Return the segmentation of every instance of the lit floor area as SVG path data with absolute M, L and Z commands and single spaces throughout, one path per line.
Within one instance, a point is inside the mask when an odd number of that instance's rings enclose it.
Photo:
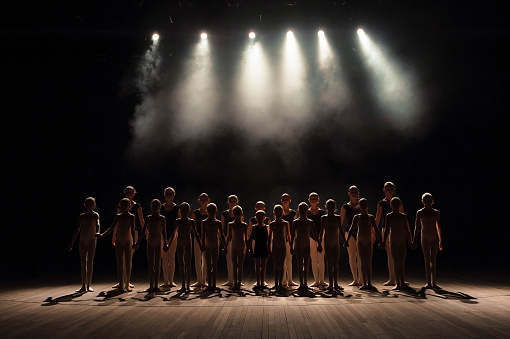
M 252 290 L 253 276 L 247 277 L 245 290 L 235 293 L 225 289 L 217 293 L 194 292 L 189 294 L 177 294 L 178 287 L 157 295 L 142 292 L 148 285 L 142 276 L 134 278 L 134 292 L 118 294 L 111 289 L 115 277 L 95 277 L 94 292 L 74 294 L 79 285 L 74 277 L 38 281 L 10 282 L 0 284 L 0 328 L 2 338 L 50 337 L 55 338 L 104 337 L 237 338 L 409 337 L 508 337 L 510 332 L 510 286 L 503 277 L 482 280 L 483 276 L 479 274 L 460 275 L 442 272 L 440 284 L 444 289 L 420 291 L 424 279 L 417 274 L 407 277 L 412 288 L 407 291 L 392 291 L 390 287 L 381 286 L 385 276 L 374 276 L 374 283 L 379 291 L 367 292 L 347 286 L 347 276 L 340 278 L 344 291 L 335 295 L 316 289 L 309 293 L 300 294 L 293 290 L 278 294 L 268 290 L 256 293 Z

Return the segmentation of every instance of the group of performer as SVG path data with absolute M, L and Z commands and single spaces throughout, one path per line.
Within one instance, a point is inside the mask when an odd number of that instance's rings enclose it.
M 383 284 L 399 290 L 406 287 L 404 264 L 408 245 L 415 250 L 419 237 L 424 255 L 427 281 L 425 288 L 440 288 L 436 283 L 436 258 L 438 251 L 443 249 L 439 211 L 433 208 L 433 197 L 429 192 L 422 195 L 423 208 L 416 212 L 415 230 L 412 236 L 402 203 L 395 195 L 395 185 L 391 182 L 386 182 L 383 189 L 385 196 L 377 205 L 376 217 L 368 213 L 368 200 L 359 198 L 359 189 L 355 186 L 350 186 L 348 193 L 350 201 L 342 206 L 338 216 L 336 203 L 332 198 L 326 201 L 324 210 L 319 207 L 320 197 L 316 192 L 309 193 L 308 202 L 299 203 L 297 212 L 290 208 L 291 196 L 285 192 L 281 197 L 281 204 L 275 205 L 272 211 L 274 217 L 272 221 L 266 214 L 264 201 L 257 201 L 255 215 L 246 223 L 237 195 L 228 196 L 228 210 L 222 211 L 220 220 L 216 218 L 217 207 L 204 192 L 199 197 L 200 208 L 192 212 L 189 204 L 184 202 L 179 205 L 174 202 L 175 190 L 169 187 L 164 190 L 165 203 L 155 199 L 151 201 L 151 214 L 144 218 L 141 205 L 133 201 L 136 191 L 131 185 L 124 189 L 125 198 L 120 201 L 112 226 L 100 234 L 99 214 L 95 212 L 96 202 L 92 196 L 86 199 L 84 205 L 86 211 L 80 215 L 69 248 L 70 252 L 76 239 L 80 234 L 79 247 L 81 266 L 82 287 L 76 292 L 93 291 L 91 284 L 96 240 L 113 233 L 112 242 L 115 247 L 117 261 L 118 285 L 112 286 L 120 292 L 130 292 L 134 286 L 130 283 L 132 256 L 145 236 L 147 243 L 146 251 L 149 269 L 149 292 L 157 292 L 174 287 L 175 256 L 176 252 L 182 286 L 177 292 L 189 292 L 191 287 L 212 291 L 216 291 L 217 265 L 220 250 L 226 255 L 228 279 L 223 285 L 239 291 L 243 285 L 243 265 L 246 255 L 253 255 L 255 261 L 256 281 L 253 289 L 262 289 L 268 286 L 265 280 L 267 259 L 271 256 L 274 262 L 274 289 L 279 290 L 298 286 L 292 279 L 292 258 L 295 254 L 300 279 L 298 290 L 307 290 L 311 287 L 325 288 L 330 293 L 343 289 L 338 283 L 338 273 L 341 239 L 349 254 L 349 261 L 353 279 L 349 285 L 369 290 L 375 289 L 371 282 L 372 268 L 372 254 L 374 243 L 387 251 L 389 280 Z M 192 251 L 198 281 L 190 286 Z M 311 263 L 314 282 L 308 287 L 308 271 Z M 324 281 L 325 266 L 328 272 L 329 284 Z M 159 281 L 161 267 L 164 280 L 160 286 Z

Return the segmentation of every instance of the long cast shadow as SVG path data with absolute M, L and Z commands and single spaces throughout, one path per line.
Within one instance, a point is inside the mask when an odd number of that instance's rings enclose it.
M 469 295 L 462 292 L 454 292 L 442 289 L 434 289 L 434 292 L 441 297 L 445 299 L 454 299 L 459 300 L 466 303 L 476 304 L 479 302 L 475 301 L 478 298 Z
M 50 297 L 44 300 L 42 306 L 51 306 L 56 305 L 60 303 L 73 301 L 73 299 L 77 298 L 83 295 L 88 292 L 75 292 L 70 294 L 62 296 L 56 298 Z

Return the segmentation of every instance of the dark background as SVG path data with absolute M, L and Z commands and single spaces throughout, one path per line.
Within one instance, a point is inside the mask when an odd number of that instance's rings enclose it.
M 397 184 L 397 195 L 403 200 L 411 226 L 423 192 L 431 191 L 442 214 L 444 250 L 439 259 L 440 269 L 501 272 L 508 269 L 507 239 L 509 235 L 507 212 L 508 141 L 506 127 L 510 33 L 501 2 L 468 2 L 462 5 L 431 1 L 421 4 L 391 1 L 300 1 L 290 2 L 268 1 L 181 1 L 130 1 L 74 1 L 50 2 L 18 1 L 1 11 L 2 62 L 1 70 L 2 96 L 2 238 L 0 270 L 1 279 L 32 278 L 79 271 L 78 253 L 66 251 L 85 197 L 95 196 L 104 231 L 110 224 L 124 187 L 131 184 L 140 192 L 136 197 L 147 215 L 151 198 L 163 198 L 163 189 L 169 185 L 177 190 L 176 202 L 189 201 L 195 209 L 198 195 L 206 191 L 223 211 L 228 195 L 236 192 L 247 215 L 251 216 L 256 200 L 263 200 L 272 207 L 285 190 L 293 196 L 293 209 L 313 191 L 318 191 L 323 202 L 331 197 L 341 204 L 348 201 L 347 190 L 352 183 L 360 187 L 361 195 L 369 199 L 371 212 L 375 214 L 375 203 L 383 197 L 382 184 L 389 179 Z M 143 99 L 131 83 L 135 67 L 150 44 L 150 36 L 155 29 L 165 38 L 161 47 L 175 55 L 173 64 L 180 62 L 202 28 L 223 38 L 243 34 L 251 27 L 269 34 L 292 27 L 314 30 L 320 25 L 327 26 L 336 37 L 352 35 L 359 25 L 374 33 L 396 56 L 420 69 L 420 88 L 427 101 L 427 124 L 419 134 L 400 134 L 382 125 L 374 125 L 369 116 L 376 111 L 368 93 L 364 91 L 365 77 L 352 71 L 352 86 L 361 89 L 356 95 L 356 109 L 346 113 L 359 125 L 371 128 L 341 129 L 318 120 L 296 137 L 302 155 L 293 172 L 284 162 L 285 157 L 268 141 L 246 147 L 245 132 L 228 126 L 214 133 L 209 141 L 172 145 L 133 157 L 130 152 L 133 133 L 131 125 L 136 105 Z M 96 272 L 114 272 L 114 250 L 107 239 L 98 242 L 95 264 Z M 420 268 L 423 260 L 420 250 L 409 254 L 407 266 Z M 145 272 L 144 255 L 137 252 L 135 270 Z M 374 253 L 374 266 L 384 267 L 384 253 Z M 354 51 L 345 58 L 357 70 Z M 337 149 L 349 149 L 354 156 L 344 157 Z M 338 112 L 326 112 L 327 119 L 338 119 Z M 346 253 L 342 253 L 342 272 L 346 267 Z M 366 137 L 351 137 L 364 132 Z

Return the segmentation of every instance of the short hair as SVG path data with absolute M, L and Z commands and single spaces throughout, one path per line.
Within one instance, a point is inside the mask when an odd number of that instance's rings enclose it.
M 255 205 L 255 206 L 259 205 L 263 205 L 265 208 L 266 206 L 265 202 L 261 201 L 257 201 Z
M 154 207 L 161 208 L 162 204 L 160 200 L 158 199 L 153 199 L 151 202 L 151 207 L 154 208 Z
M 216 213 L 217 211 L 217 207 L 215 203 L 209 203 L 207 206 L 207 212 L 210 213 Z
M 175 196 L 175 190 L 171 187 L 167 187 L 166 189 L 165 187 L 164 194 L 166 196 L 168 192 L 169 192 L 173 193 L 171 194 Z
M 281 197 L 281 201 L 282 200 L 285 198 L 287 198 L 291 199 L 291 198 L 290 194 L 286 193 L 283 193 Z
M 359 204 L 360 208 L 364 208 L 363 209 L 368 207 L 368 200 L 364 198 L 362 198 L 359 200 Z
M 189 212 L 190 210 L 190 205 L 186 202 L 182 202 L 180 205 L 180 210 L 183 211 Z
M 265 216 L 266 215 L 264 211 L 260 210 L 256 212 L 256 217 L 257 217 L 261 215 Z
M 354 185 L 351 185 L 348 190 L 350 192 L 352 190 L 354 190 L 359 191 L 358 187 Z
M 233 209 L 232 211 L 234 215 L 242 215 L 243 211 L 241 207 L 242 206 L 236 205 Z
M 313 197 L 315 197 L 319 198 L 319 197 L 318 193 L 314 192 L 313 192 L 309 194 L 309 199 Z
M 86 207 L 91 206 L 91 207 L 95 205 L 96 203 L 95 199 L 92 197 L 87 197 L 84 202 L 84 204 Z
M 202 200 L 202 198 L 207 198 L 205 199 L 209 200 L 209 197 L 207 193 L 201 193 L 198 200 Z
M 431 202 L 433 199 L 433 198 L 432 194 L 428 193 L 424 193 L 422 196 L 422 201 L 430 200 Z
M 128 186 L 124 188 L 123 193 L 133 192 L 135 195 L 137 192 L 133 186 Z
M 230 194 L 227 201 L 230 202 L 231 199 L 235 199 L 237 203 L 238 201 L 239 203 L 239 200 L 237 196 L 237 195 L 232 194 L 231 196 Z
M 401 200 L 397 197 L 393 197 L 390 202 L 390 206 L 395 209 L 400 207 L 401 205 Z
M 119 204 L 120 207 L 125 206 L 129 207 L 131 205 L 131 201 L 127 198 L 123 198 L 123 200 L 122 198 Z
M 336 207 L 336 203 L 335 200 L 331 199 L 328 199 L 326 202 L 325 207 L 326 205 L 326 209 L 328 205 L 332 205 Z
M 304 210 L 308 211 L 309 207 L 307 203 L 305 202 L 301 202 L 298 206 L 298 210 L 301 214 L 302 209 L 304 212 Z
M 385 183 L 383 187 L 385 190 L 388 187 L 394 187 L 392 188 L 396 189 L 396 187 L 394 183 L 389 181 L 385 182 Z
M 283 214 L 283 206 L 282 206 L 279 204 L 278 204 L 274 206 L 273 210 L 274 214 Z

